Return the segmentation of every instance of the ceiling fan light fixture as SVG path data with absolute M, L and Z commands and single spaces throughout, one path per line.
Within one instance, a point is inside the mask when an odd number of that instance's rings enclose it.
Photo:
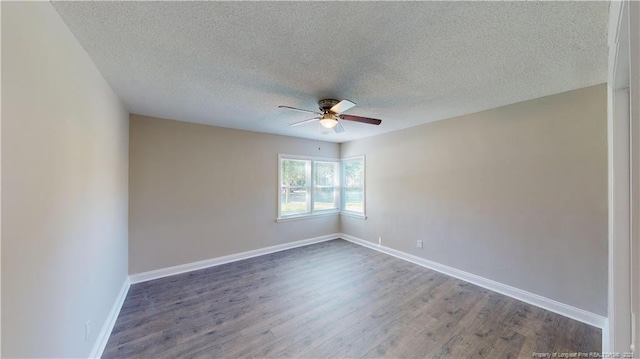
M 323 99 L 318 102 L 320 112 L 314 111 L 288 106 L 281 105 L 277 107 L 298 111 L 312 113 L 316 115 L 316 117 L 306 120 L 291 123 L 289 126 L 296 126 L 312 122 L 319 121 L 322 127 L 328 129 L 333 129 L 337 133 L 344 132 L 344 129 L 341 124 L 343 120 L 373 125 L 380 125 L 382 121 L 378 119 L 371 118 L 353 115 L 346 115 L 341 113 L 355 106 L 355 103 L 348 100 L 339 101 L 334 99 Z
M 325 128 L 330 129 L 335 127 L 338 123 L 337 119 L 332 114 L 328 113 L 325 113 L 321 118 L 319 122 Z

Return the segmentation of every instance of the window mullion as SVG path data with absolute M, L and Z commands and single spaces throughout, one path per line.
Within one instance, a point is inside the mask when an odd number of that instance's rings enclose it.
M 346 199 L 345 188 L 345 179 L 344 172 L 345 174 L 344 165 L 344 161 L 340 159 L 340 192 L 341 196 L 340 201 L 340 211 L 343 212 L 344 210 L 344 204 Z
M 314 204 L 314 191 L 315 187 L 314 180 L 314 161 L 310 159 L 307 163 L 307 182 L 309 197 L 307 204 L 308 213 L 313 214 L 314 210 L 313 208 Z

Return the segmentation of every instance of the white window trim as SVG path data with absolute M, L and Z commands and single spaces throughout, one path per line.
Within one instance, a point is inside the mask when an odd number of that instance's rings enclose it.
M 365 220 L 367 219 L 367 216 L 364 214 L 359 213 L 355 212 L 347 211 L 341 211 L 340 214 L 342 216 L 352 217 Z
M 276 221 L 278 223 L 293 221 L 308 219 L 336 215 L 340 215 L 339 210 L 322 210 L 324 211 L 319 211 L 310 214 L 308 213 L 296 215 L 291 215 L 277 218 Z

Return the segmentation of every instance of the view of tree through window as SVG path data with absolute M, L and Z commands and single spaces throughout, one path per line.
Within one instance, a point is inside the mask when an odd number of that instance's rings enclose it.
M 310 177 L 309 179 L 311 161 L 307 160 L 286 159 L 282 159 L 281 164 L 281 215 L 288 215 L 301 214 L 310 212 L 309 203 L 310 189 L 309 191 Z

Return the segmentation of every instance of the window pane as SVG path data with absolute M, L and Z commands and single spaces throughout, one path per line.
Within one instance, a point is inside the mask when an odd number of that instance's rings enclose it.
M 307 188 L 291 187 L 282 187 L 281 194 L 281 215 L 283 216 L 307 213 L 309 212 L 308 203 L 309 205 L 309 194 Z
M 338 209 L 338 192 L 336 188 L 332 187 L 316 187 L 314 194 L 314 210 L 325 210 Z
M 364 191 L 360 188 L 345 188 L 345 210 L 348 211 L 363 213 L 364 211 Z
M 351 161 L 346 161 L 344 164 L 344 169 L 345 187 L 351 187 L 358 186 L 362 187 L 364 183 L 364 164 L 362 160 L 353 160 Z
M 307 187 L 307 175 L 306 166 L 308 161 L 304 160 L 298 160 L 282 159 L 282 180 L 281 185 L 287 187 Z
M 337 182 L 338 162 L 325 162 L 315 161 L 315 186 L 330 186 L 332 187 L 337 186 Z
M 310 212 L 310 161 L 306 160 L 288 159 L 281 159 L 281 200 L 280 216 L 284 216 L 308 213 Z
M 355 212 L 364 214 L 364 159 L 357 159 L 355 160 L 348 160 L 343 162 L 344 193 L 343 210 L 351 212 Z
M 314 161 L 314 168 L 314 211 L 321 210 L 326 210 L 339 209 L 339 192 L 338 188 L 339 184 L 339 162 L 332 162 Z

